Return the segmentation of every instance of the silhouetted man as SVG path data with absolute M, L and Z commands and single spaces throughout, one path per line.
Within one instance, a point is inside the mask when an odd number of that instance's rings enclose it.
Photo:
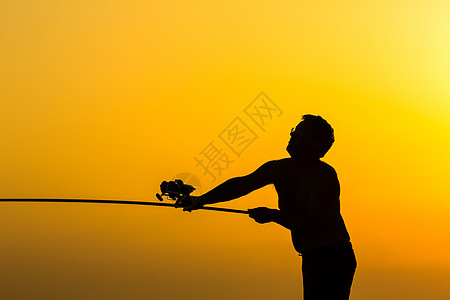
M 340 187 L 336 172 L 331 166 L 320 160 L 326 153 L 334 142 L 334 130 L 321 116 L 304 115 L 301 122 L 290 133 L 291 137 L 286 149 L 291 157 L 265 163 L 254 172 L 246 176 L 233 178 L 226 181 L 202 196 L 192 198 L 194 204 L 184 209 L 189 211 L 197 209 L 206 204 L 211 204 L 230 200 L 240 197 L 269 184 L 274 184 L 278 195 L 278 209 L 271 209 L 264 207 L 249 209 L 249 216 L 259 223 L 275 222 L 290 230 L 294 247 L 302 257 L 303 288 L 305 300 L 338 300 L 349 299 L 350 291 L 356 267 L 356 261 L 348 233 L 340 212 Z

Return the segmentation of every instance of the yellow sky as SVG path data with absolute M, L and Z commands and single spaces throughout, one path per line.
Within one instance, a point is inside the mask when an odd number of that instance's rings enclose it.
M 336 142 L 324 159 L 336 168 L 342 185 L 342 211 L 355 247 L 359 264 L 351 299 L 442 299 L 449 294 L 450 240 L 449 140 L 450 88 L 450 4 L 446 1 L 323 1 L 311 3 L 295 1 L 126 1 L 17 1 L 0 4 L 0 125 L 1 140 L 0 197 L 80 197 L 154 200 L 160 182 L 188 172 L 199 178 L 203 192 L 232 176 L 247 174 L 269 159 L 283 158 L 290 131 L 304 113 L 321 114 L 336 130 Z M 131 299 L 193 299 L 267 299 L 282 295 L 282 299 L 297 299 L 300 295 L 300 260 L 290 244 L 288 232 L 272 224 L 261 226 L 244 216 L 207 212 L 186 213 L 165 208 L 154 208 L 66 204 L 0 204 L 0 285 L 3 296 L 31 299 Z M 211 142 L 234 160 L 214 182 L 194 161 Z M 257 137 L 239 156 L 226 145 L 220 134 L 238 119 L 252 129 Z M 257 206 L 276 207 L 276 193 L 270 186 L 223 206 L 245 209 Z M 244 111 L 262 92 L 278 109 L 261 129 Z

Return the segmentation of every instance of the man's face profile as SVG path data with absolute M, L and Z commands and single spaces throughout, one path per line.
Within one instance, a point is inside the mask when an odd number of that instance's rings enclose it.
M 312 155 L 317 147 L 317 141 L 312 138 L 313 131 L 310 124 L 302 120 L 296 127 L 292 129 L 290 135 L 291 137 L 288 144 L 286 148 L 287 151 L 291 157 L 308 156 Z

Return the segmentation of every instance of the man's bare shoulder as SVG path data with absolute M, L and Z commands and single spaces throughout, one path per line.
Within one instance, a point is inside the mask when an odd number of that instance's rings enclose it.
M 282 158 L 284 159 L 272 160 L 267 162 L 262 166 L 266 166 L 267 168 L 276 169 L 282 169 L 292 165 L 292 158 Z
M 320 163 L 316 165 L 315 171 L 314 174 L 319 177 L 324 178 L 336 178 L 337 180 L 337 174 L 334 168 L 330 165 L 322 161 L 320 161 Z
M 292 159 L 290 158 L 282 158 L 284 159 L 272 160 L 267 162 L 263 164 L 260 168 L 261 172 L 267 176 L 268 176 L 269 180 L 271 183 L 275 183 L 279 181 L 280 180 L 285 180 L 285 179 L 287 175 L 292 173 Z

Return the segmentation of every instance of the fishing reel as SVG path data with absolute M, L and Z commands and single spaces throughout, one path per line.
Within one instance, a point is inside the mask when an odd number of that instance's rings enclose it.
M 175 200 L 175 206 L 178 207 L 180 206 L 183 207 L 189 206 L 193 204 L 193 200 L 189 195 L 196 189 L 190 185 L 184 184 L 182 180 L 178 179 L 173 180 L 175 181 L 163 181 L 160 186 L 161 194 L 157 193 L 156 196 L 158 200 L 163 201 L 162 196 L 168 196 L 171 200 Z

